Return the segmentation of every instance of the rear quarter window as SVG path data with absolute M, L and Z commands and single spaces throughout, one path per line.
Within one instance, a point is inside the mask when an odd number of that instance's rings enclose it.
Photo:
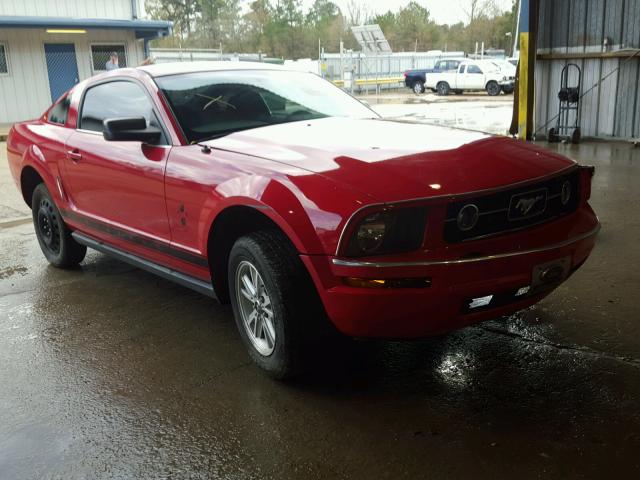
M 67 118 L 70 104 L 70 100 L 69 95 L 67 95 L 54 105 L 54 106 L 49 112 L 47 118 L 48 122 L 55 124 L 61 125 L 65 125 Z

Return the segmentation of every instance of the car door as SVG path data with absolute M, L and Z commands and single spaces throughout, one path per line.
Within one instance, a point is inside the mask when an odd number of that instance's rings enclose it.
M 64 183 L 74 213 L 85 219 L 91 219 L 91 225 L 110 233 L 127 231 L 170 242 L 170 234 L 164 198 L 164 172 L 170 148 L 166 131 L 159 121 L 149 94 L 144 86 L 133 80 L 117 79 L 90 86 L 85 92 L 78 108 L 77 128 L 67 140 Z M 144 145 L 138 141 L 106 141 L 103 136 L 103 120 L 109 118 L 143 116 L 149 124 L 159 127 L 164 133 L 158 145 Z M 123 235 L 130 239 L 135 237 Z
M 477 64 L 472 63 L 467 65 L 466 70 L 464 78 L 465 89 L 472 90 L 480 90 L 484 89 L 485 83 L 485 78 L 484 74 L 482 70 Z
M 466 80 L 465 76 L 466 64 L 461 64 L 458 68 L 454 76 L 455 80 L 455 88 L 463 89 L 466 88 Z

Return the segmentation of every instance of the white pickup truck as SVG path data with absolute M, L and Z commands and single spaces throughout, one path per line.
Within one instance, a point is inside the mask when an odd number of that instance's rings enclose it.
M 438 95 L 447 95 L 451 92 L 458 94 L 468 90 L 486 90 L 489 95 L 493 96 L 498 95 L 503 91 L 506 93 L 513 93 L 515 77 L 506 75 L 495 62 L 486 60 L 482 61 L 463 61 L 455 72 L 448 72 L 430 73 L 426 75 L 425 87 L 435 89 Z

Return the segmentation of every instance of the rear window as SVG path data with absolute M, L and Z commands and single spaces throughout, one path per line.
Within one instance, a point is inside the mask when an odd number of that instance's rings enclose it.
M 55 104 L 53 108 L 49 111 L 47 119 L 50 123 L 65 125 L 69 109 L 70 99 L 68 94 L 59 101 L 59 102 Z

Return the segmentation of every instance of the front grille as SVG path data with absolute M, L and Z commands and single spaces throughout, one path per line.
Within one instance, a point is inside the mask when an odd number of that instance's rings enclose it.
M 510 189 L 487 195 L 480 196 L 450 203 L 447 207 L 447 213 L 444 231 L 444 240 L 449 243 L 456 243 L 481 237 L 509 232 L 545 222 L 570 213 L 576 210 L 579 203 L 580 194 L 579 189 L 579 173 L 577 169 L 570 173 L 531 185 Z M 469 204 L 477 206 L 477 221 L 472 228 L 468 228 L 470 223 L 458 222 L 460 211 Z M 566 181 L 570 188 L 570 194 L 567 199 L 565 186 L 565 197 L 566 203 L 563 204 L 563 187 Z M 467 211 L 475 211 L 472 206 Z M 461 229 L 459 223 L 468 230 Z

